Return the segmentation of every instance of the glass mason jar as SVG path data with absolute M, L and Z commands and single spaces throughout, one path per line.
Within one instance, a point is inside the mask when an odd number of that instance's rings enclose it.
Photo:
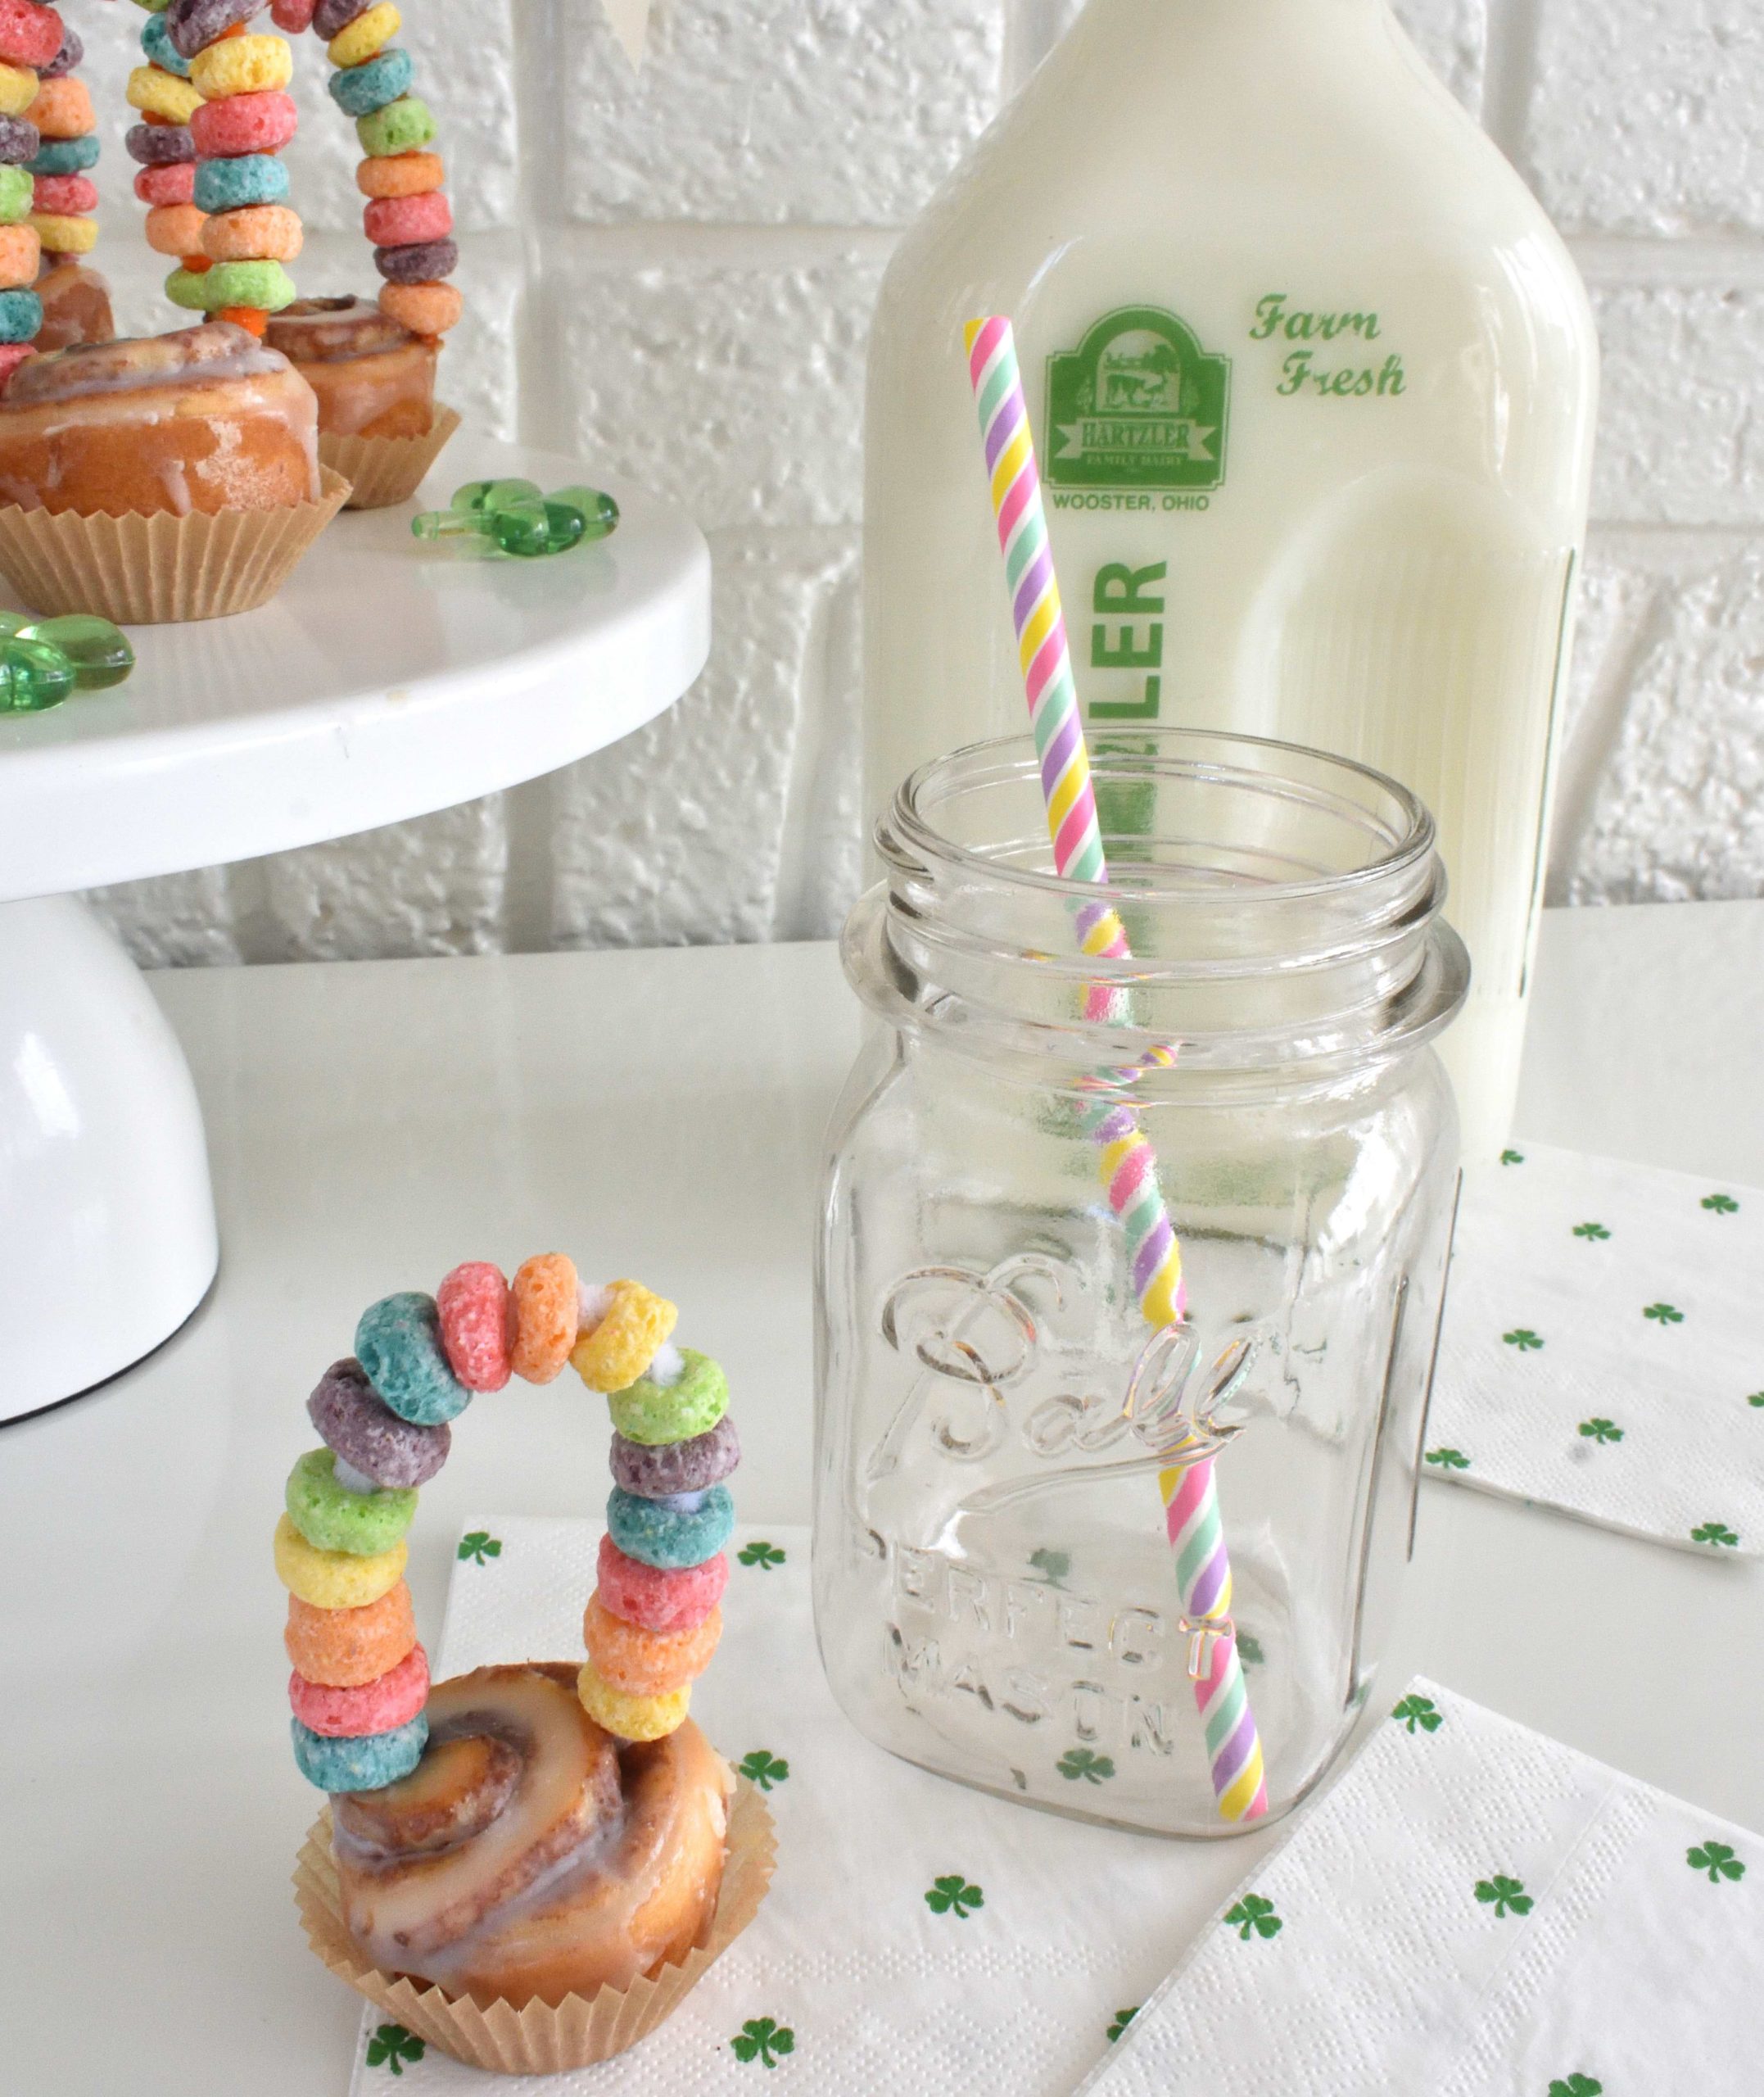
M 1035 757 L 1026 737 L 979 745 L 916 772 L 876 828 L 886 877 L 857 904 L 843 941 L 848 977 L 876 1019 L 834 1118 L 818 1252 L 814 1604 L 821 1656 L 839 1701 L 866 1735 L 913 1762 L 1005 1796 L 1140 1830 L 1222 1835 L 1191 1669 L 1208 1669 L 1212 1644 L 1184 1615 L 1158 1479 L 1173 1464 L 1210 1453 L 1235 1592 L 1230 1609 L 1277 1816 L 1328 1771 L 1370 1687 L 1407 1556 L 1456 1187 L 1458 1133 L 1450 1089 L 1431 1045 L 1465 998 L 1467 958 L 1441 914 L 1445 885 L 1430 816 L 1409 792 L 1369 769 L 1299 748 L 1220 734 L 1139 731 L 1093 760 L 1113 890 L 1134 957 L 1109 963 L 1078 953 L 1073 917 L 1100 891 L 1052 877 Z M 1187 1329 L 1152 1334 L 1083 1116 L 1097 1085 L 1166 1044 L 1177 1053 L 1119 1088 L 1156 1150 L 1160 1184 L 1185 1258 Z

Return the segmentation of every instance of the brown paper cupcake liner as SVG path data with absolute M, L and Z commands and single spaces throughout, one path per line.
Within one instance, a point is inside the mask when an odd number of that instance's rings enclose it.
M 462 417 L 453 408 L 437 403 L 429 432 L 418 438 L 398 438 L 319 434 L 319 455 L 323 464 L 351 482 L 353 491 L 346 506 L 355 510 L 376 510 L 409 500 L 461 423 Z
M 272 510 L 114 517 L 0 507 L 0 568 L 29 607 L 44 614 L 95 614 L 123 625 L 204 621 L 256 609 L 273 598 L 351 494 L 347 479 L 321 466 L 320 500 Z
M 409 2031 L 467 2065 L 506 2074 L 555 2073 L 589 2065 L 626 2051 L 667 2020 L 712 1963 L 752 1921 L 767 1891 L 776 1863 L 776 1832 L 771 1816 L 753 1783 L 738 1778 L 730 1811 L 726 1871 L 706 1944 L 622 1991 L 605 1987 L 587 1998 L 572 1994 L 554 2007 L 535 2000 L 519 2012 L 501 2000 L 486 2009 L 430 1983 L 392 1976 L 365 1963 L 345 1928 L 332 1846 L 330 1808 L 321 1813 L 300 1854 L 293 1881 L 300 1913 L 311 1949 L 332 1972 Z

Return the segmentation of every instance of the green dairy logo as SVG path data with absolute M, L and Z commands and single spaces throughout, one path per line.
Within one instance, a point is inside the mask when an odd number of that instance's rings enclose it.
M 1224 481 L 1230 360 L 1204 351 L 1192 331 L 1172 313 L 1147 306 L 1119 309 L 1096 323 L 1074 351 L 1056 353 L 1048 360 L 1047 424 L 1043 464 L 1045 478 L 1056 489 L 1099 489 L 1201 492 L 1217 488 Z

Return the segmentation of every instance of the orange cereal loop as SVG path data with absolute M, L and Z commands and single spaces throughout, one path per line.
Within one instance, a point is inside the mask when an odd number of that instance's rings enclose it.
M 95 111 L 85 82 L 70 75 L 41 80 L 35 97 L 26 113 L 26 119 L 48 140 L 63 140 L 87 135 L 96 129 Z
M 457 325 L 463 315 L 463 297 L 451 283 L 431 283 L 414 284 L 387 283 L 382 288 L 378 301 L 382 312 L 420 336 L 433 337 L 443 335 Z
M 209 216 L 201 229 L 198 245 L 215 261 L 271 260 L 286 261 L 298 256 L 303 244 L 302 223 L 297 212 L 281 205 L 243 206 Z
M 261 309 L 236 307 L 227 307 L 219 310 L 214 316 L 218 320 L 240 327 L 260 339 L 266 336 L 269 317 L 268 312 Z
M 292 1664 L 306 1681 L 328 1687 L 353 1689 L 373 1683 L 404 1661 L 418 1641 L 409 1585 L 401 1580 L 373 1604 L 351 1609 L 324 1610 L 291 1595 L 284 1642 Z
M 514 1374 L 529 1382 L 543 1384 L 554 1380 L 570 1358 L 578 1329 L 577 1272 L 568 1256 L 551 1252 L 529 1259 L 518 1270 L 511 1287 L 516 1329 L 510 1358 Z
M 445 163 L 441 155 L 427 151 L 415 150 L 384 156 L 364 158 L 357 167 L 356 181 L 361 193 L 373 199 L 391 199 L 428 193 L 444 186 Z
M 147 243 L 157 253 L 182 258 L 202 252 L 207 215 L 193 204 L 179 204 L 157 207 L 149 211 L 145 223 Z
M 702 1622 L 684 1631 L 659 1633 L 627 1623 L 605 1608 L 596 1594 L 588 1603 L 583 1622 L 584 1644 L 601 1680 L 623 1695 L 641 1696 L 666 1695 L 687 1686 L 703 1672 L 714 1654 L 723 1627 L 720 1608 L 714 1608 Z
M 0 290 L 30 287 L 37 277 L 41 251 L 39 238 L 34 226 L 25 224 L 0 225 Z

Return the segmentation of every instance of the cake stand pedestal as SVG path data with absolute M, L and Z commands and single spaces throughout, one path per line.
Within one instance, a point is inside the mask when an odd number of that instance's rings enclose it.
M 203 1298 L 217 1269 L 217 1239 L 201 1116 L 181 1048 L 134 966 L 70 891 L 287 850 L 428 813 L 537 777 L 611 744 L 667 709 L 703 668 L 709 645 L 710 562 L 701 534 L 678 512 L 617 486 L 622 522 L 609 541 L 545 560 L 486 559 L 418 546 L 409 532 L 414 505 L 338 518 L 272 605 L 229 620 L 132 631 L 139 665 L 129 683 L 37 717 L 0 718 L 0 1421 L 75 1397 L 132 1365 L 179 1329 Z M 596 478 L 577 461 L 461 436 L 431 477 L 427 500 L 472 478 L 523 475 L 550 487 Z

